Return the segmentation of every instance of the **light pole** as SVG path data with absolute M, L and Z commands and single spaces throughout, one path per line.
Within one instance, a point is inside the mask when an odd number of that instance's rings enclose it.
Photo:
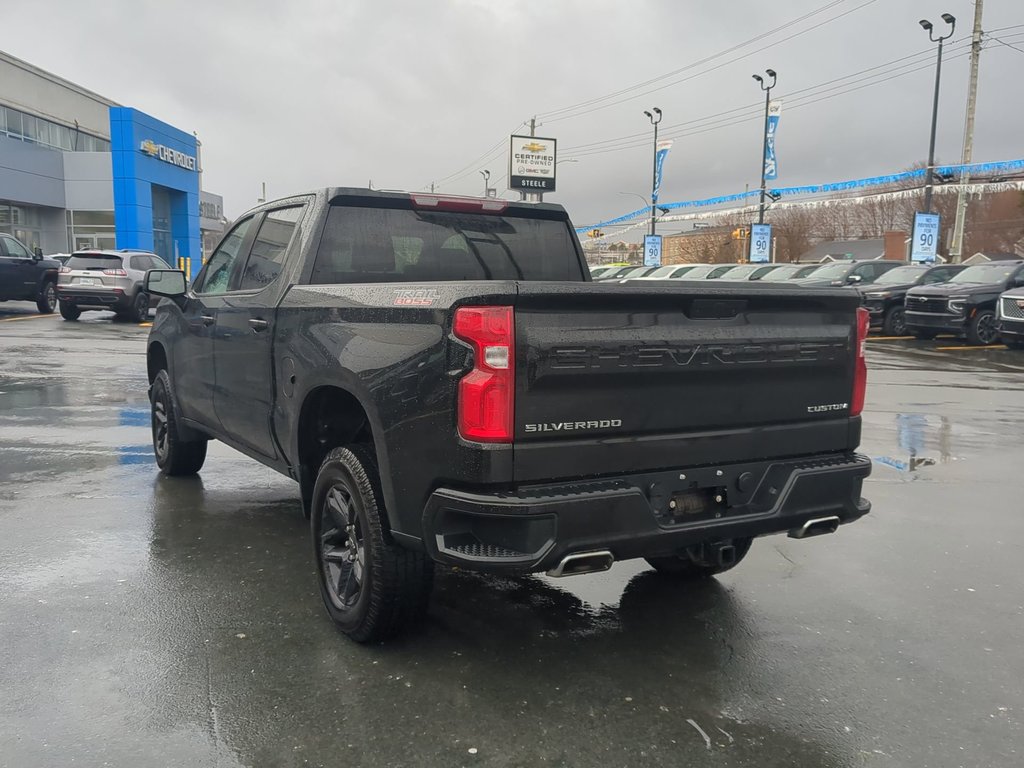
M 758 74 L 752 76 L 759 84 L 760 88 L 765 92 L 765 106 L 763 132 L 763 142 L 760 165 L 761 167 L 758 224 L 764 224 L 766 185 L 766 164 L 770 100 L 770 93 L 776 83 L 777 75 L 775 71 L 767 68 L 766 73 L 770 79 L 770 83 Z
M 941 17 L 950 27 L 948 34 L 936 37 L 932 23 L 924 19 L 920 20 L 920 25 L 928 32 L 930 41 L 938 43 L 934 93 L 928 158 L 926 171 L 924 213 L 931 213 L 931 207 L 934 164 L 934 157 L 940 84 L 943 45 L 944 41 L 952 36 L 955 30 L 956 18 L 948 13 L 943 13 Z
M 649 119 L 654 129 L 653 153 L 652 174 L 652 190 L 650 210 L 650 235 L 656 234 L 655 214 L 655 210 L 657 191 L 657 161 L 658 125 L 662 118 L 662 112 L 659 107 L 654 107 L 653 112 L 644 110 L 644 113 Z
M 490 170 L 482 170 L 478 172 L 483 176 L 485 185 L 484 190 L 484 195 L 485 199 L 488 195 L 489 189 L 489 184 Z

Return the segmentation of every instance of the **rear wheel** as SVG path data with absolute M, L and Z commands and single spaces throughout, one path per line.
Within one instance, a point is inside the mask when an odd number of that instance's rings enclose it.
M 160 370 L 151 388 L 151 419 L 154 450 L 158 467 L 163 474 L 170 476 L 192 475 L 198 472 L 203 465 L 207 454 L 208 441 L 204 439 L 198 440 L 183 440 L 178 431 L 171 384 L 167 370 Z
M 64 301 L 59 301 L 59 310 L 62 317 L 66 320 L 71 321 L 75 321 L 79 319 L 82 310 L 75 305 Z
M 901 306 L 896 306 L 889 309 L 885 316 L 883 324 L 883 334 L 889 336 L 903 336 L 906 332 L 905 309 Z
M 986 346 L 995 343 L 998 337 L 998 330 L 994 311 L 990 309 L 977 311 L 968 324 L 967 333 L 967 342 L 973 346 Z
M 422 553 L 402 548 L 390 540 L 374 455 L 371 447 L 359 445 L 331 451 L 321 465 L 312 494 L 311 532 L 321 594 L 328 613 L 337 626 L 353 640 L 363 643 L 381 640 L 399 633 L 425 615 L 433 580 L 433 563 Z
M 149 295 L 140 290 L 135 297 L 128 315 L 129 319 L 137 323 L 141 323 L 148 319 L 149 311 Z
M 50 314 L 57 308 L 58 302 L 55 283 L 51 280 L 47 280 L 41 287 L 36 303 L 38 311 L 44 314 Z
M 706 542 L 690 548 L 678 555 L 645 558 L 650 565 L 661 574 L 681 579 L 698 579 L 710 577 L 731 569 L 740 563 L 749 551 L 753 539 L 748 537 L 716 542 Z

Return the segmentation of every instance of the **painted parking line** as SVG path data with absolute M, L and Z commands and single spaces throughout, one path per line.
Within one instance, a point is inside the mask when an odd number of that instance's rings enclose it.
M 961 351 L 984 350 L 1003 350 L 1007 349 L 1006 345 L 997 344 L 995 345 L 973 346 L 966 345 L 939 347 L 933 347 L 937 351 Z
M 0 319 L 0 322 L 10 322 L 43 318 L 44 317 L 52 317 L 52 315 L 40 314 L 35 315 L 31 315 L 15 317 L 6 318 Z
M 867 341 L 886 341 L 907 340 L 914 339 L 917 337 L 911 336 L 876 336 L 872 337 L 868 337 Z

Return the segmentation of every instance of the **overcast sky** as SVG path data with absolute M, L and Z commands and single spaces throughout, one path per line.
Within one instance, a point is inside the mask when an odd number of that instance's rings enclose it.
M 642 111 L 658 105 L 663 111 L 662 133 L 679 135 L 667 160 L 661 200 L 676 201 L 736 192 L 759 184 L 760 92 L 750 74 L 772 67 L 779 73 L 775 96 L 784 100 L 778 136 L 779 186 L 841 180 L 898 171 L 926 157 L 934 71 L 934 48 L 917 22 L 924 16 L 945 30 L 939 14 L 949 11 L 959 20 L 943 69 L 937 156 L 942 163 L 960 161 L 968 71 L 966 51 L 974 12 L 971 0 L 727 0 L 619 0 L 504 0 L 174 0 L 43 1 L 3 3 L 3 47 L 13 55 L 200 136 L 203 143 L 204 188 L 224 195 L 226 212 L 232 218 L 255 203 L 263 180 L 271 198 L 330 184 L 416 190 L 438 180 L 442 192 L 481 194 L 485 168 L 504 191 L 509 133 L 537 114 L 539 136 L 558 138 L 560 157 L 579 161 L 559 164 L 558 190 L 547 199 L 563 203 L 580 225 L 635 209 L 641 201 L 618 192 L 649 196 L 651 180 L 650 125 Z M 1024 0 L 986 0 L 984 28 L 993 32 L 982 55 L 974 160 L 1024 158 Z M 556 111 L 615 93 L 674 71 L 680 73 L 588 107 L 605 107 L 580 114 Z M 866 76 L 865 84 L 921 66 L 921 70 L 844 94 Z M 727 50 L 781 26 L 776 33 L 725 54 Z M 856 72 L 904 59 L 859 76 Z

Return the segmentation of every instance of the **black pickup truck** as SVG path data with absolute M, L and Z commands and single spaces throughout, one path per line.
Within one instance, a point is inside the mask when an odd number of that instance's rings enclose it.
M 607 569 L 616 560 L 644 557 L 660 572 L 679 578 L 698 578 L 726 570 L 744 558 L 755 536 L 784 532 L 798 538 L 829 532 L 869 512 L 860 490 L 871 463 L 857 453 L 867 373 L 863 349 L 869 321 L 855 291 L 754 283 L 661 282 L 593 284 L 567 214 L 560 206 L 335 188 L 261 205 L 234 224 L 189 289 L 180 271 L 149 271 L 145 290 L 162 297 L 147 345 L 154 445 L 158 467 L 167 475 L 195 474 L 203 464 L 209 438 L 221 441 L 298 481 L 304 512 L 309 516 L 322 596 L 331 618 L 352 638 L 365 642 L 391 635 L 424 613 L 436 563 L 498 573 L 546 572 L 559 576 Z
M 44 258 L 40 252 L 33 253 L 15 237 L 0 232 L 0 301 L 34 301 L 39 312 L 48 314 L 53 312 L 57 305 L 56 285 L 61 264 L 56 260 Z

